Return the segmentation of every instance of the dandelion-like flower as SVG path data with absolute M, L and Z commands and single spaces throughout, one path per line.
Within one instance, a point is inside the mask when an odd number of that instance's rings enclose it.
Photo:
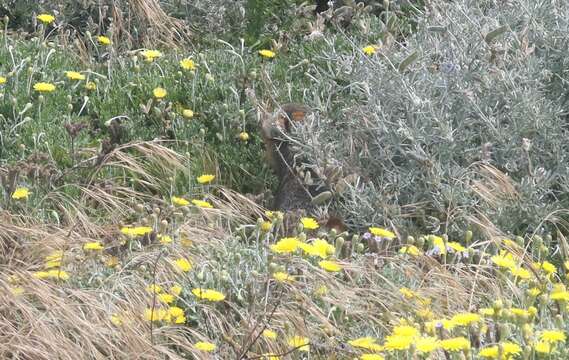
M 193 60 L 189 58 L 185 58 L 179 62 L 180 66 L 185 70 L 195 70 L 196 66 Z
M 551 344 L 548 342 L 541 341 L 533 344 L 533 346 L 534 350 L 538 353 L 544 354 L 548 354 L 551 353 Z
M 376 227 L 370 227 L 369 229 L 370 233 L 376 236 L 383 238 L 391 239 L 395 238 L 396 235 L 392 232 L 388 230 L 382 228 Z
M 172 303 L 174 300 L 174 296 L 170 294 L 166 293 L 161 293 L 156 295 L 159 301 L 168 304 Z
M 162 235 L 158 235 L 158 239 L 159 241 L 162 245 L 166 245 L 172 243 L 173 240 L 172 239 L 169 235 L 165 235 L 161 234 Z
M 372 351 L 382 351 L 383 347 L 381 345 L 377 344 L 377 340 L 375 338 L 371 337 L 363 337 L 361 338 L 360 338 L 348 341 L 348 344 L 354 347 L 359 348 L 360 348 Z
M 182 114 L 183 117 L 187 119 L 190 119 L 194 117 L 194 113 L 193 110 L 189 109 L 183 109 Z
M 88 242 L 83 245 L 83 249 L 86 250 L 97 251 L 102 250 L 104 249 L 103 245 L 99 242 Z
M 278 241 L 277 243 L 270 246 L 271 251 L 278 253 L 291 253 L 295 251 L 299 248 L 300 242 L 297 238 L 293 237 L 286 237 L 288 238 L 283 238 Z
M 501 268 L 510 269 L 516 268 L 516 263 L 512 254 L 501 250 L 500 254 L 492 256 L 491 259 L 494 264 Z
M 80 72 L 72 71 L 66 71 L 65 74 L 68 79 L 73 80 L 79 81 L 84 80 L 86 79 L 85 75 L 81 74 Z
M 454 338 L 446 339 L 441 341 L 441 346 L 444 350 L 454 352 L 462 351 L 470 349 L 470 342 L 467 338 L 463 337 L 456 337 Z
M 304 229 L 310 230 L 314 230 L 319 228 L 319 225 L 317 221 L 313 218 L 308 217 L 304 217 L 300 219 L 301 224 L 303 225 Z
M 89 91 L 92 91 L 97 89 L 97 86 L 95 82 L 90 81 L 85 84 L 84 88 Z
M 190 262 L 186 259 L 184 258 L 180 258 L 174 261 L 177 269 L 182 272 L 188 272 L 191 270 L 192 266 Z
M 474 323 L 478 323 L 481 319 L 481 315 L 474 313 L 459 313 L 454 316 L 451 320 L 452 321 L 457 325 L 462 326 L 468 326 Z
M 515 267 L 510 269 L 510 272 L 513 276 L 522 280 L 527 280 L 531 278 L 531 273 L 527 270 L 521 267 Z
M 415 246 L 413 245 L 409 245 L 407 246 L 403 246 L 399 251 L 400 254 L 407 254 L 413 256 L 419 256 L 423 253 Z
M 0 76 L 0 85 L 2 85 L 6 83 L 7 81 L 6 77 Z
M 550 343 L 554 343 L 561 342 L 566 340 L 566 336 L 564 332 L 559 330 L 545 330 L 540 333 L 540 340 L 544 342 Z
M 167 92 L 164 88 L 160 87 L 158 87 L 153 90 L 153 94 L 156 99 L 162 99 L 167 96 Z
M 309 341 L 310 340 L 306 337 L 298 336 L 294 336 L 288 340 L 288 344 L 292 347 L 295 348 L 300 351 L 307 352 L 310 350 Z
M 23 199 L 27 199 L 29 196 L 30 192 L 28 188 L 24 187 L 20 187 L 16 189 L 15 190 L 11 195 L 12 199 L 18 200 Z
M 215 179 L 215 175 L 209 174 L 205 174 L 198 177 L 197 178 L 197 182 L 200 184 L 207 184 L 211 182 Z
M 153 229 L 150 227 L 143 226 L 139 227 L 125 227 L 121 228 L 121 233 L 130 237 L 136 237 L 145 235 L 151 233 Z
M 177 206 L 186 206 L 190 204 L 191 203 L 187 200 L 183 198 L 174 196 L 171 199 L 172 203 Z
M 340 264 L 334 261 L 324 260 L 323 260 L 318 263 L 318 264 L 321 268 L 329 272 L 340 272 L 343 268 Z
M 53 16 L 54 15 L 42 13 L 44 14 L 39 14 L 36 18 L 41 22 L 44 24 L 50 24 L 55 21 L 55 17 Z
M 206 289 L 196 288 L 192 290 L 192 294 L 193 294 L 200 299 L 206 300 L 214 302 L 222 301 L 225 299 L 225 295 L 222 293 L 218 291 L 210 289 Z
M 273 277 L 276 281 L 281 282 L 291 282 L 295 281 L 294 277 L 284 272 L 277 272 L 273 274 Z
M 173 295 L 178 296 L 180 295 L 183 289 L 182 288 L 179 284 L 174 284 L 170 289 L 170 291 Z
M 375 54 L 377 50 L 377 47 L 374 45 L 369 45 L 364 47 L 363 46 L 362 50 L 366 55 L 370 56 Z
M 162 54 L 160 51 L 156 50 L 145 50 L 141 52 L 141 54 L 145 59 L 145 61 L 150 62 L 151 62 L 158 58 L 162 56 Z
M 397 335 L 391 335 L 386 337 L 386 340 L 383 346 L 387 350 L 396 351 L 409 349 L 412 343 L 413 343 L 413 339 L 412 337 Z
M 426 353 L 430 353 L 440 348 L 440 342 L 437 338 L 433 337 L 421 337 L 415 340 L 415 348 L 420 352 L 426 354 Z
M 275 340 L 277 337 L 277 333 L 274 331 L 269 329 L 265 329 L 262 334 L 262 336 L 268 339 Z
M 191 201 L 193 205 L 194 205 L 201 208 L 213 208 L 213 205 L 206 201 L 204 201 L 195 199 Z
M 41 82 L 34 84 L 34 86 L 33 87 L 35 91 L 42 93 L 47 93 L 55 91 L 56 88 L 54 84 L 49 83 L 45 82 Z
M 212 352 L 216 349 L 216 345 L 212 343 L 208 342 L 198 342 L 193 346 L 197 349 L 201 351 L 208 352 Z
M 259 55 L 264 58 L 271 59 L 275 57 L 276 55 L 276 53 L 272 51 L 267 49 L 263 49 L 258 51 Z
M 109 37 L 100 35 L 102 36 L 97 36 L 97 39 L 98 43 L 104 46 L 112 45 L 110 44 L 112 43 Z

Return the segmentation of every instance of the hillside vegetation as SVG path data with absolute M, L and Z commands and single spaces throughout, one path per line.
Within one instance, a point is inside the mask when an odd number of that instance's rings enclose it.
M 294 2 L 201 0 L 191 3 L 173 0 L 89 1 L 5 1 L 1 3 L 0 64 L 0 359 L 569 359 L 566 340 L 569 329 L 568 156 L 566 141 L 568 105 L 569 3 L 561 1 L 497 0 L 336 2 L 332 8 L 316 16 L 313 5 Z M 296 163 L 294 171 L 306 186 L 322 185 L 331 195 L 300 215 L 271 208 L 280 180 L 270 169 L 260 123 L 286 103 L 305 104 L 312 112 L 285 134 Z M 342 226 L 328 227 L 330 218 L 340 220 Z

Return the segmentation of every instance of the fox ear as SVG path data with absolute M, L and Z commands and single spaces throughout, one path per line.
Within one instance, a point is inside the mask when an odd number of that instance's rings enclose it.
M 347 227 L 341 218 L 335 216 L 331 216 L 327 221 L 325 226 L 329 229 L 334 229 L 338 232 L 336 233 L 341 233 L 347 230 Z

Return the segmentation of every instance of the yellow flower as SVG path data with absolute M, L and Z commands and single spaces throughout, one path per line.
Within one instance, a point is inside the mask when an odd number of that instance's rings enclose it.
M 559 330 L 545 330 L 541 332 L 540 337 L 541 341 L 550 343 L 554 343 L 564 341 L 566 340 L 566 336 L 564 332 Z
M 364 337 L 348 341 L 348 345 L 349 344 L 354 347 L 359 348 L 360 348 L 372 351 L 382 351 L 383 347 L 380 345 L 376 343 L 376 339 L 372 337 Z
M 85 244 L 84 243 L 83 249 L 86 250 L 102 250 L 104 249 L 103 245 L 99 242 L 89 242 Z
M 0 76 L 0 85 L 5 84 L 7 81 L 6 77 Z
M 384 357 L 378 354 L 363 354 L 360 356 L 360 360 L 384 360 Z
M 172 242 L 172 238 L 168 235 L 158 235 L 159 242 L 163 245 L 164 245 L 168 244 Z
M 456 351 L 461 351 L 465 350 L 470 349 L 470 341 L 467 339 L 463 337 L 456 337 L 454 338 L 446 339 L 441 341 L 441 346 L 444 350 L 453 352 Z
M 174 296 L 170 294 L 165 293 L 161 293 L 156 295 L 159 301 L 161 301 L 167 304 L 169 304 L 173 302 L 174 300 Z
M 187 200 L 183 198 L 174 196 L 171 199 L 171 200 L 174 205 L 181 206 L 186 206 L 190 204 L 191 203 Z
M 170 291 L 173 295 L 178 296 L 180 295 L 182 291 L 182 287 L 178 284 L 174 284 L 170 289 Z
M 541 292 L 541 290 L 535 287 L 528 289 L 528 294 L 533 297 L 537 297 Z
M 328 256 L 335 254 L 335 247 L 327 242 L 326 240 L 320 239 L 315 239 L 312 244 L 308 244 L 300 242 L 298 246 L 307 254 L 313 256 L 317 256 L 325 260 Z
M 175 259 L 175 264 L 178 270 L 182 272 L 187 272 L 191 270 L 192 266 L 190 262 L 186 259 L 184 258 L 180 258 L 176 260 Z
M 189 58 L 185 58 L 179 62 L 180 66 L 185 70 L 195 70 L 196 66 L 193 60 Z
M 335 261 L 323 260 L 318 263 L 318 264 L 321 268 L 329 272 L 339 272 L 341 271 L 343 267 Z
M 53 15 L 44 13 L 39 15 L 36 18 L 40 21 L 45 24 L 49 24 L 55 21 L 55 17 Z
M 527 270 L 521 267 L 510 268 L 510 272 L 513 276 L 522 280 L 527 280 L 531 278 L 531 273 Z
M 193 346 L 197 349 L 201 351 L 208 352 L 212 352 L 216 349 L 216 345 L 212 343 L 208 342 L 198 342 Z
M 178 307 L 174 306 L 173 306 L 168 309 L 168 311 L 170 316 L 175 324 L 181 324 L 185 322 L 186 320 L 184 312 L 184 310 Z
M 199 207 L 202 208 L 213 208 L 213 205 L 206 201 L 198 200 L 195 199 L 191 201 L 194 205 Z
M 327 294 L 328 293 L 328 289 L 325 285 L 321 285 L 315 290 L 315 294 L 319 296 L 323 296 Z
M 552 293 L 550 297 L 552 300 L 561 301 L 569 301 L 569 292 L 567 291 L 559 291 L 557 292 L 552 292 Z
M 29 189 L 24 187 L 18 187 L 12 194 L 12 199 L 17 199 L 15 200 L 23 199 L 27 199 L 30 193 Z
M 366 55 L 370 56 L 375 54 L 377 50 L 377 47 L 374 45 L 369 45 L 362 48 L 362 50 Z
M 491 258 L 492 262 L 498 266 L 499 267 L 508 269 L 512 269 L 516 267 L 516 263 L 514 259 L 512 254 L 501 250 L 500 254 L 492 256 Z
M 288 340 L 288 345 L 300 351 L 307 352 L 310 350 L 309 341 L 310 340 L 306 337 L 298 336 L 294 336 Z
M 58 269 L 54 269 L 52 270 L 35 272 L 33 275 L 35 278 L 42 279 L 51 279 L 64 280 L 64 281 L 69 279 L 69 277 L 68 273 L 62 270 Z
M 391 335 L 386 337 L 386 340 L 384 344 L 384 348 L 387 350 L 408 350 L 413 342 L 413 338 L 412 337 L 397 335 Z
M 265 329 L 262 334 L 262 336 L 268 339 L 269 339 L 273 340 L 277 338 L 277 333 L 274 331 L 269 329 Z
M 457 325 L 462 326 L 467 326 L 471 324 L 479 322 L 481 320 L 481 316 L 479 314 L 473 313 L 459 313 L 454 316 L 451 320 L 452 321 Z
M 198 177 L 197 178 L 197 182 L 201 184 L 205 184 L 209 183 L 215 179 L 215 175 L 209 174 L 205 174 Z
M 147 285 L 146 291 L 150 293 L 152 293 L 159 294 L 163 292 L 163 290 L 161 286 L 160 285 L 152 284 L 148 286 Z
M 55 91 L 56 88 L 54 84 L 44 82 L 35 83 L 33 87 L 35 91 L 40 92 L 51 92 Z
M 540 342 L 534 343 L 533 346 L 534 350 L 538 353 L 545 354 L 549 354 L 551 351 L 551 346 L 549 342 L 545 342 L 541 341 Z
M 300 221 L 304 228 L 310 230 L 314 230 L 319 228 L 319 224 L 318 223 L 315 219 L 307 217 L 304 217 L 300 219 Z
M 391 239 L 395 238 L 396 235 L 392 232 L 382 228 L 376 227 L 369 227 L 369 228 L 370 233 L 376 236 L 384 238 Z
M 193 294 L 200 299 L 208 300 L 211 301 L 216 302 L 221 301 L 225 299 L 225 295 L 215 290 L 195 288 L 192 291 Z
M 10 285 L 9 289 L 12 294 L 12 295 L 17 296 L 22 295 L 24 292 L 24 288 L 20 287 L 21 286 L 11 287 Z
M 110 318 L 111 323 L 116 326 L 119 326 L 123 324 L 123 321 L 121 316 L 117 314 L 112 314 Z
M 270 221 L 263 221 L 261 224 L 261 230 L 264 232 L 269 232 L 271 230 L 272 224 Z
M 276 53 L 272 51 L 267 49 L 262 49 L 264 50 L 259 50 L 258 52 L 261 57 L 266 58 L 272 59 L 273 58 L 276 56 Z
M 280 357 L 274 354 L 267 353 L 269 354 L 263 354 L 261 360 L 280 360 Z
M 160 51 L 156 50 L 145 50 L 141 52 L 141 54 L 145 59 L 147 62 L 151 62 L 158 58 L 162 56 L 162 54 Z
M 415 348 L 419 351 L 423 353 L 429 353 L 436 350 L 441 347 L 440 346 L 440 342 L 437 338 L 433 337 L 421 337 L 416 340 L 415 344 Z
M 85 80 L 85 75 L 75 71 L 66 71 L 65 74 L 68 79 L 73 80 Z
M 453 250 L 457 252 L 463 252 L 467 250 L 466 248 L 459 243 L 457 242 L 447 242 L 447 246 Z
M 239 135 L 240 140 L 244 142 L 248 141 L 249 139 L 249 134 L 246 132 L 241 132 Z
M 102 45 L 107 46 L 111 44 L 111 41 L 109 37 L 100 35 L 102 36 L 97 36 L 97 41 Z
M 156 99 L 162 99 L 167 96 L 167 91 L 163 88 L 162 87 L 158 87 L 153 90 L 153 94 Z
M 152 232 L 153 229 L 150 227 L 146 227 L 142 226 L 144 227 L 125 227 L 121 228 L 121 233 L 128 236 L 133 237 L 142 236 Z
M 106 258 L 105 263 L 104 261 L 105 266 L 112 268 L 117 266 L 119 263 L 119 258 L 116 256 L 108 256 L 110 257 Z
M 556 272 L 557 269 L 556 268 L 554 265 L 547 261 L 543 261 L 542 263 L 537 262 L 533 263 L 533 266 L 538 269 L 542 269 L 547 275 L 550 275 Z
M 297 250 L 300 244 L 300 242 L 297 238 L 293 237 L 286 237 L 288 238 L 283 238 L 279 240 L 276 244 L 271 245 L 270 248 L 273 252 L 280 253 L 291 253 Z
M 409 246 L 403 246 L 399 251 L 400 254 L 408 254 L 412 256 L 417 256 L 422 255 L 422 253 L 416 246 L 412 245 L 407 245 Z
M 182 112 L 183 117 L 190 119 L 194 117 L 194 112 L 190 109 L 184 109 Z
M 170 315 L 167 310 L 160 308 L 146 308 L 144 313 L 144 317 L 146 321 L 169 321 L 170 319 Z
M 417 296 L 416 293 L 409 289 L 404 287 L 405 288 L 400 288 L 399 291 L 406 299 L 411 299 Z
M 437 253 L 443 255 L 447 253 L 447 250 L 443 238 L 439 236 L 435 236 L 433 235 L 431 236 L 434 249 L 435 249 L 439 252 Z
M 510 342 L 503 342 L 500 344 L 502 348 L 502 353 L 500 358 L 500 349 L 498 345 L 491 346 L 480 350 L 478 355 L 481 357 L 491 359 L 512 359 L 512 356 L 519 355 L 522 350 L 518 344 Z
M 295 281 L 294 277 L 284 272 L 277 272 L 273 274 L 273 277 L 276 281 L 281 282 L 291 282 Z
M 392 332 L 393 335 L 398 336 L 413 337 L 417 337 L 419 334 L 419 330 L 414 327 L 406 325 L 399 325 L 394 328 Z
M 96 90 L 97 86 L 95 82 L 90 81 L 86 83 L 84 87 L 87 90 L 91 91 Z

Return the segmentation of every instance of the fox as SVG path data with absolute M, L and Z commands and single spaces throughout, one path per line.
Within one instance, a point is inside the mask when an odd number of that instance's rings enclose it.
M 329 187 L 311 170 L 307 169 L 316 185 L 307 185 L 298 170 L 297 160 L 299 156 L 293 149 L 291 135 L 292 130 L 303 123 L 312 111 L 307 105 L 298 103 L 286 103 L 281 105 L 273 112 L 266 111 L 259 106 L 259 117 L 260 133 L 265 149 L 265 160 L 278 180 L 278 185 L 273 194 L 271 208 L 289 214 L 288 221 L 292 226 L 300 217 L 314 213 L 319 203 L 326 201 L 332 196 Z M 339 233 L 344 232 L 347 228 L 342 219 L 336 216 L 330 216 L 326 215 L 318 220 L 324 229 L 335 229 Z M 258 105 L 254 96 L 249 94 L 253 99 L 254 104 Z

